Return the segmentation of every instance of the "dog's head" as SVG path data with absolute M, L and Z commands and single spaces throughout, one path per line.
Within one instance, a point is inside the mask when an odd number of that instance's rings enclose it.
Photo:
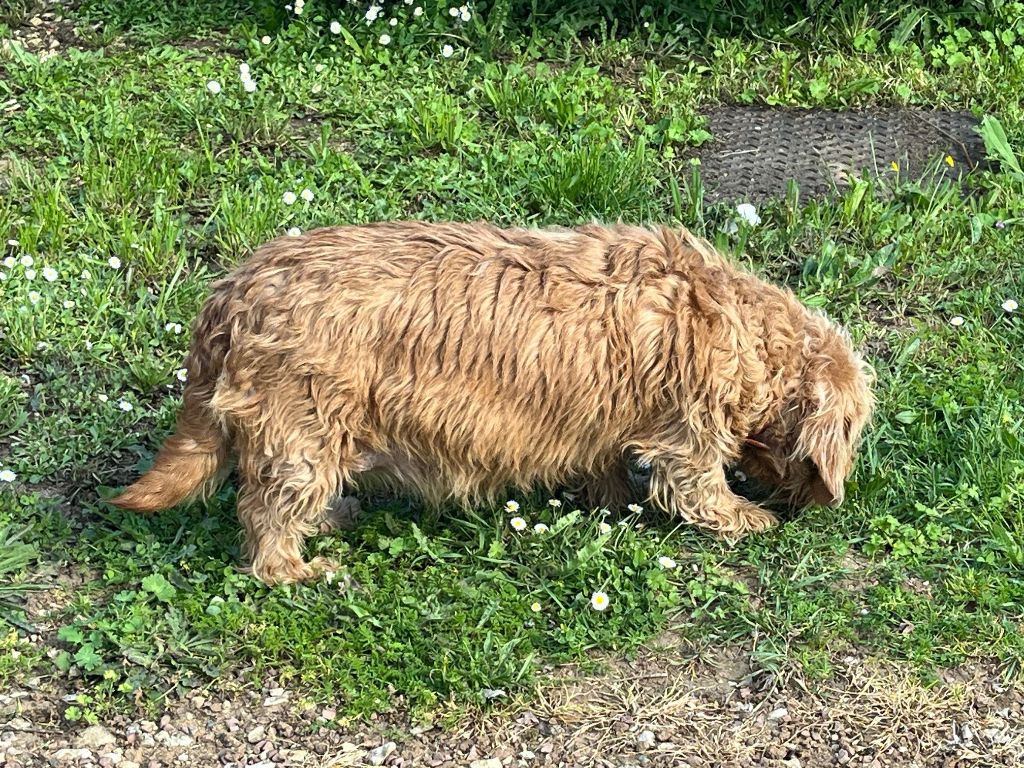
M 873 406 L 871 371 L 854 353 L 848 342 L 840 332 L 830 328 L 828 333 L 813 340 L 794 393 L 780 410 L 778 416 L 746 439 L 739 461 L 740 468 L 751 477 L 773 489 L 793 506 L 801 508 L 813 504 L 836 506 L 843 502 L 845 481 L 852 468 L 862 432 L 870 418 Z

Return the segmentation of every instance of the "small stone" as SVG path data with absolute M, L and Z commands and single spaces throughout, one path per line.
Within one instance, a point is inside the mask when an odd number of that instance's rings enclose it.
M 487 759 L 476 760 L 470 763 L 470 768 L 503 768 L 501 760 L 497 758 L 489 758 Z
M 396 742 L 388 742 L 369 751 L 365 758 L 366 761 L 372 765 L 377 766 L 383 765 L 385 761 L 397 748 Z
M 268 691 L 268 695 L 272 697 L 280 697 L 286 695 L 285 689 L 277 687 L 279 688 L 273 688 Z
M 532 751 L 523 749 L 520 753 L 520 758 L 524 760 L 532 760 L 535 758 L 535 754 Z
M 274 696 L 272 695 L 265 698 L 263 702 L 263 707 L 271 707 L 280 705 L 286 703 L 289 698 L 285 695 Z
M 960 728 L 960 735 L 961 739 L 965 742 L 973 742 L 973 733 L 968 723 L 963 723 Z
M 3 728 L 16 731 L 28 731 L 33 727 L 31 722 L 21 717 L 14 717 Z
M 139 723 L 139 728 L 142 732 L 151 734 L 157 732 L 157 726 L 155 722 L 147 720 L 144 720 Z
M 656 743 L 656 736 L 651 730 L 643 730 L 637 737 L 637 745 L 642 750 L 647 750 L 653 748 Z
M 246 735 L 246 741 L 251 744 L 256 744 L 264 740 L 266 736 L 266 732 L 263 726 L 258 725 L 250 730 Z
M 768 714 L 767 719 L 770 721 L 778 721 L 788 717 L 788 709 L 784 707 L 781 707 L 774 710 Z
M 118 768 L 140 768 L 140 766 L 137 762 L 129 760 L 123 760 L 119 763 Z
M 64 748 L 56 751 L 52 757 L 59 762 L 64 762 L 69 763 L 93 759 L 93 754 L 89 749 L 79 748 L 74 749 L 68 748 Z
M 116 738 L 110 731 L 99 725 L 92 725 L 81 732 L 75 742 L 79 748 L 96 749 L 116 743 Z
M 169 734 L 164 742 L 166 746 L 173 748 L 179 748 L 192 746 L 194 739 L 186 733 L 179 733 L 177 734 Z
M 332 707 L 324 707 L 321 711 L 321 717 L 326 720 L 332 720 L 336 717 L 337 713 L 336 709 Z
M 38 16 L 34 16 L 29 20 L 29 24 L 34 27 L 40 26 L 44 23 L 42 18 Z

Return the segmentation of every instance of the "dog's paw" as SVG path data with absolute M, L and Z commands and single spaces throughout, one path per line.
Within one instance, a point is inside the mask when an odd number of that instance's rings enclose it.
M 744 503 L 739 505 L 732 511 L 729 534 L 742 536 L 748 533 L 764 531 L 778 524 L 778 519 L 770 512 L 754 504 Z
M 328 509 L 324 518 L 320 523 L 319 532 L 325 534 L 335 530 L 353 530 L 356 526 L 362 511 L 360 501 L 355 496 L 346 496 L 336 500 Z

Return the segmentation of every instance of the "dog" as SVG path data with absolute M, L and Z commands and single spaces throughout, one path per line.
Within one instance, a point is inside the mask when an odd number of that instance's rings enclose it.
M 795 506 L 840 503 L 872 405 L 871 372 L 841 329 L 782 290 L 733 265 L 704 241 L 684 229 L 593 224 L 574 228 L 504 229 L 485 223 L 396 222 L 326 228 L 273 240 L 213 287 L 193 326 L 184 393 L 175 433 L 162 446 L 151 469 L 110 503 L 125 509 L 150 513 L 214 491 L 236 460 L 240 483 L 237 506 L 250 573 L 268 584 L 304 581 L 336 566 L 327 559 L 303 560 L 304 538 L 334 525 L 339 508 L 350 512 L 354 501 L 343 493 L 375 479 L 412 491 L 431 504 L 493 502 L 503 491 L 578 482 L 593 502 L 612 508 L 629 502 L 630 459 L 650 468 L 649 503 L 665 512 L 731 539 L 774 525 L 774 514 L 729 490 L 725 470 L 731 464 L 777 489 Z

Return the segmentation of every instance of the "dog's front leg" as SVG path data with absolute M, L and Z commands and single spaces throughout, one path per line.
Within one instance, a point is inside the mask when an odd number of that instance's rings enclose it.
M 677 515 L 694 524 L 728 537 L 738 537 L 750 532 L 765 530 L 778 521 L 770 512 L 732 492 L 727 483 L 724 468 L 724 455 L 719 451 L 674 450 L 650 457 L 651 462 L 650 501 L 670 514 Z

